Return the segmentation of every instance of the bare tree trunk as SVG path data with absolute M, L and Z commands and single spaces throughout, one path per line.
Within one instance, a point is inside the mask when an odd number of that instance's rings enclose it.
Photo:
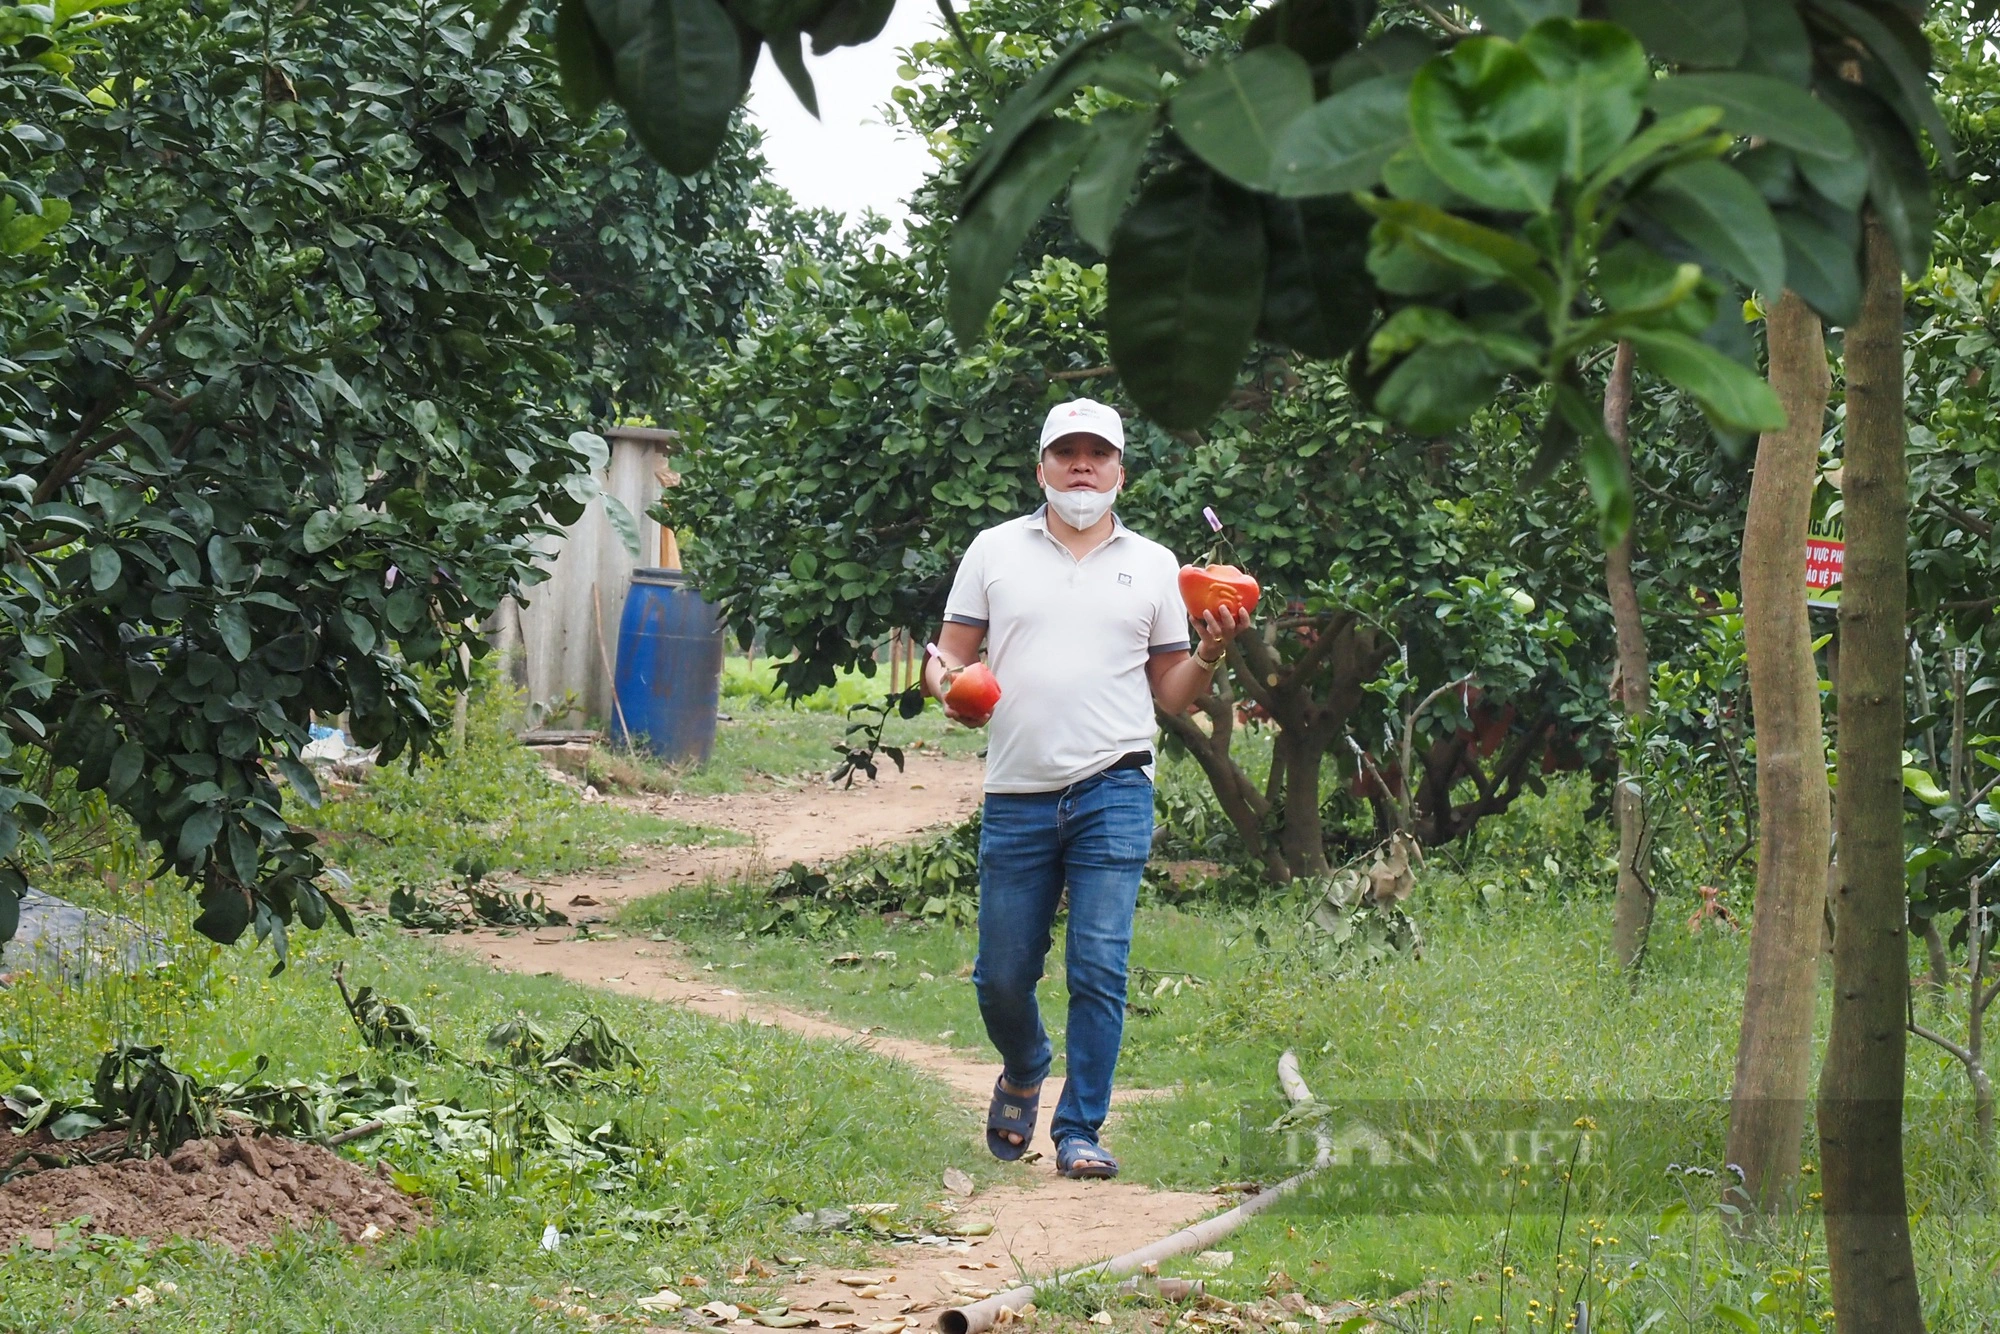
M 1625 773 L 1617 784 L 1615 809 L 1619 830 L 1619 849 L 1614 918 L 1614 953 L 1623 966 L 1635 967 L 1643 955 L 1655 904 L 1647 865 L 1649 842 L 1644 788 L 1639 774 Z M 1633 569 L 1633 533 L 1631 529 L 1606 552 L 1606 583 L 1616 634 L 1620 702 L 1630 725 L 1636 726 L 1648 711 L 1650 666 Z M 1633 348 L 1622 341 L 1616 351 L 1604 398 L 1604 425 L 1629 466 L 1631 454 L 1628 426 L 1632 394 Z
M 1309 876 L 1324 873 L 1329 867 L 1324 851 L 1324 835 L 1320 813 L 1320 773 L 1326 747 L 1313 727 L 1286 727 L 1277 736 L 1277 748 L 1283 752 L 1286 774 L 1283 824 L 1279 837 L 1285 860 L 1296 876 Z
M 1268 803 L 1229 753 L 1234 724 L 1234 704 L 1226 667 L 1213 679 L 1210 692 L 1197 700 L 1197 707 L 1211 719 L 1211 731 L 1204 732 L 1190 716 L 1155 710 L 1160 725 L 1177 736 L 1202 767 L 1222 809 L 1235 828 L 1247 854 L 1263 867 L 1266 877 L 1275 883 L 1286 883 L 1293 877 L 1277 847 L 1266 838 L 1262 824 L 1269 809 Z
M 1900 266 L 1885 231 L 1871 215 L 1867 223 L 1865 288 L 1861 313 L 1846 335 L 1846 436 L 1843 489 L 1847 544 L 1840 611 L 1841 649 L 1838 834 L 1842 873 L 1835 919 L 1833 1016 L 1817 1109 L 1823 1161 L 1823 1202 L 1834 1311 L 1840 1329 L 1878 1334 L 1914 1334 L 1924 1328 L 1909 1227 L 1901 1138 L 1909 977 L 1900 754 L 1903 740 L 1908 499 L 1903 380 L 1903 299 Z
M 1756 740 L 1759 852 L 1750 957 L 1734 1082 L 1726 1160 L 1743 1171 L 1742 1197 L 1728 1201 L 1751 1212 L 1775 1212 L 1791 1197 L 1798 1177 L 1810 1081 L 1817 973 L 1827 887 L 1830 808 L 1818 683 L 1802 574 L 1830 377 L 1820 321 L 1796 294 L 1786 291 L 1768 319 L 1769 379 L 1787 414 L 1787 428 L 1760 438 L 1741 557 L 1742 608 Z

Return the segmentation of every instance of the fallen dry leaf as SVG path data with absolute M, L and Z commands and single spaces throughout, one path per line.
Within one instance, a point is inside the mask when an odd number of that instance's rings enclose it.
M 849 1304 L 841 1301 L 829 1299 L 820 1303 L 812 1309 L 829 1312 L 852 1314 L 856 1309 Z
M 661 1288 L 658 1292 L 638 1299 L 636 1304 L 642 1309 L 657 1312 L 672 1311 L 678 1309 L 685 1304 L 685 1299 L 671 1289 Z
M 961 1197 L 969 1197 L 975 1193 L 975 1184 L 969 1175 L 957 1167 L 946 1168 L 942 1177 L 945 1188 L 952 1193 Z
M 719 1301 L 714 1301 L 701 1306 L 697 1309 L 718 1319 L 732 1321 L 739 1318 L 740 1310 L 737 1306 Z
M 788 1314 L 781 1315 L 759 1314 L 753 1318 L 755 1324 L 772 1328 L 789 1329 L 813 1326 L 818 1323 L 813 1317 Z
M 907 1319 L 898 1316 L 866 1326 L 865 1334 L 900 1334 L 910 1323 Z
M 1108 1326 L 1114 1323 L 1109 1311 L 1100 1309 L 1089 1317 L 1089 1323 Z
M 586 1308 L 574 1303 L 562 1302 L 530 1295 L 530 1303 L 540 1309 L 558 1312 L 570 1318 L 580 1320 L 592 1320 L 592 1313 Z
M 860 1275 L 849 1275 L 839 1276 L 836 1281 L 845 1286 L 852 1288 L 866 1287 L 894 1281 L 896 1275 L 890 1274 L 883 1277 L 872 1277 Z

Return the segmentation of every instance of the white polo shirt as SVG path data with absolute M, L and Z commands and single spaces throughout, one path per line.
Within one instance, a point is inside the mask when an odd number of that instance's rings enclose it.
M 1043 510 L 987 529 L 974 539 L 957 571 L 943 619 L 986 629 L 987 657 L 1003 692 L 990 726 L 984 788 L 989 793 L 1055 792 L 1102 770 L 1129 752 L 1152 749 L 1157 727 L 1146 667 L 1151 655 L 1189 649 L 1188 619 L 1178 586 L 1178 560 L 1168 548 L 1134 533 L 1114 518 L 1113 535 L 1079 561 L 1048 531 Z

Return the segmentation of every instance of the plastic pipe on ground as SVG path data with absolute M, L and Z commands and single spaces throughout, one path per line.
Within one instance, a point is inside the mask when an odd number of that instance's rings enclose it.
M 936 1325 L 945 1334 L 984 1334 L 999 1321 L 1001 1310 L 1015 1311 L 1028 1304 L 1039 1289 L 1058 1287 L 1092 1279 L 1115 1278 L 1145 1269 L 1173 1256 L 1204 1249 L 1297 1189 L 1302 1183 L 1327 1164 L 1331 1148 L 1322 1134 L 1315 1165 L 1246 1200 L 1231 1210 L 1189 1226 L 1137 1250 L 1061 1274 L 1037 1284 L 1026 1284 L 969 1305 L 943 1310 Z M 1295 1104 L 1311 1100 L 1312 1095 L 1299 1074 L 1296 1056 L 1288 1049 L 1280 1059 L 1280 1082 L 1288 1098 Z M 1167 1280 L 1161 1280 L 1161 1294 L 1167 1295 Z

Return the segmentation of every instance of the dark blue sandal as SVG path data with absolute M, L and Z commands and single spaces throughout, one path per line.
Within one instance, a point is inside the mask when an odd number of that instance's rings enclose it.
M 986 1138 L 989 1149 L 995 1158 L 1004 1161 L 1017 1161 L 1028 1151 L 1037 1118 L 1041 1092 L 1039 1083 L 1031 1094 L 1015 1094 L 1007 1091 L 997 1078 L 986 1121 Z M 1020 1134 L 1021 1143 L 1013 1143 L 1006 1138 L 1006 1133 Z
M 1057 1150 L 1057 1170 L 1059 1175 L 1071 1179 L 1110 1178 L 1118 1176 L 1119 1166 L 1116 1160 L 1098 1144 L 1075 1136 L 1064 1140 Z

